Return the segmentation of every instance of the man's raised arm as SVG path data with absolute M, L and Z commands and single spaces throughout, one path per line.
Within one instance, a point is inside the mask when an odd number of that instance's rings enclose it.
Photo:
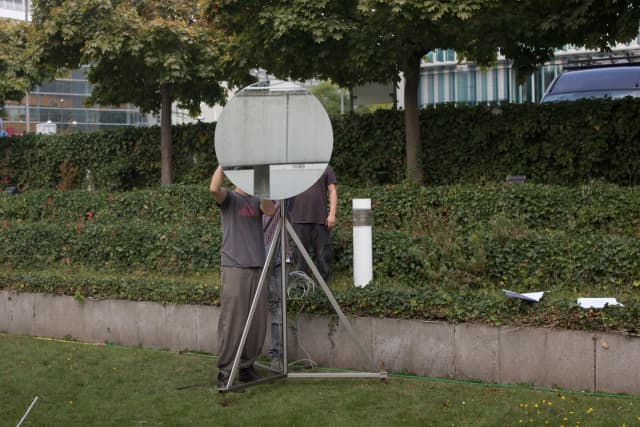
M 326 220 L 326 224 L 325 224 L 328 228 L 332 228 L 336 223 L 337 199 L 338 201 L 337 188 L 337 184 L 331 184 L 328 186 L 329 200 L 329 212 Z
M 210 190 L 216 202 L 219 204 L 223 203 L 226 198 L 226 188 L 222 187 L 224 174 L 221 166 L 218 166 L 213 175 L 211 179 L 210 186 Z

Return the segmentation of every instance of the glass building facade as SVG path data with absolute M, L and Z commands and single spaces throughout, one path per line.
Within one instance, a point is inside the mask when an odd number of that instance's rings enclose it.
M 81 68 L 70 72 L 66 77 L 43 83 L 37 86 L 20 102 L 6 102 L 2 114 L 2 129 L 10 135 L 19 134 L 26 132 L 36 132 L 39 124 L 48 124 L 47 129 L 54 123 L 56 132 L 88 131 L 127 126 L 146 126 L 158 124 L 159 118 L 141 113 L 138 108 L 130 104 L 115 106 L 88 106 L 84 103 L 91 93 L 91 86 L 86 77 L 86 69 Z M 26 0 L 0 0 L 0 18 L 19 20 L 29 20 L 30 14 L 30 2 Z M 176 123 L 187 120 L 180 117 L 175 117 Z
M 91 92 L 91 87 L 85 76 L 84 69 L 72 70 L 66 78 L 62 78 L 36 86 L 26 98 L 20 103 L 7 102 L 4 107 L 4 130 L 10 134 L 20 134 L 26 131 L 35 132 L 39 123 L 54 123 L 57 132 L 88 131 L 106 129 L 125 126 L 145 126 L 150 124 L 150 120 L 135 107 L 131 105 L 126 105 L 114 107 L 96 106 L 86 106 L 85 102 Z M 29 118 L 25 106 L 28 100 L 29 107 Z
M 549 84 L 568 64 L 591 60 L 596 52 L 573 46 L 566 46 L 557 52 L 552 60 L 540 67 L 521 84 L 518 82 L 516 72 L 505 58 L 498 58 L 497 64 L 491 68 L 481 67 L 459 59 L 453 50 L 434 50 L 424 57 L 421 67 L 421 79 L 419 89 L 419 103 L 422 107 L 436 105 L 440 103 L 477 104 L 487 104 L 539 102 Z M 620 44 L 607 54 L 619 62 L 623 62 L 625 58 L 634 58 L 637 63 L 640 59 L 640 37 L 627 44 Z
M 25 17 L 28 15 L 30 2 L 23 0 L 0 0 L 0 17 L 9 18 L 19 20 L 25 20 Z

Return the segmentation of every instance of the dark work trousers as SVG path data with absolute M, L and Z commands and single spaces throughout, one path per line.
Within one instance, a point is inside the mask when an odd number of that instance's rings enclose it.
M 249 314 L 253 297 L 257 289 L 261 268 L 239 268 L 222 266 L 221 271 L 221 306 L 217 332 L 218 336 L 218 356 L 217 365 L 219 370 L 230 372 L 232 367 L 234 358 L 240 343 L 244 327 Z M 267 287 L 263 285 L 263 289 L 257 304 L 252 323 L 247 336 L 244 348 L 242 352 L 239 367 L 244 368 L 251 367 L 260 353 L 265 340 L 266 330 L 267 308 L 266 291 Z
M 295 231 L 305 248 L 309 253 L 325 283 L 328 283 L 330 278 L 333 260 L 333 252 L 328 228 L 324 224 L 304 223 L 294 223 L 292 225 Z M 305 272 L 313 277 L 305 261 L 297 247 L 295 247 L 294 254 L 294 261 L 297 269 Z

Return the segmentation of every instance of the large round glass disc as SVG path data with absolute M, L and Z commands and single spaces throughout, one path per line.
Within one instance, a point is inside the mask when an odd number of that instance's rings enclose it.
M 241 189 L 260 198 L 280 200 L 295 196 L 313 185 L 322 175 L 331 157 L 333 142 L 333 133 L 329 117 L 321 103 L 306 89 L 290 82 L 280 81 L 265 81 L 248 86 L 236 94 L 225 107 L 217 123 L 215 133 L 215 148 L 218 161 L 228 178 Z

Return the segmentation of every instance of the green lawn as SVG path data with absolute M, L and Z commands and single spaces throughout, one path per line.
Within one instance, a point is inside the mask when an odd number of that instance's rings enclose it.
M 288 379 L 249 388 L 240 393 L 219 394 L 210 384 L 178 390 L 181 386 L 211 383 L 216 376 L 215 358 L 211 356 L 170 352 L 4 335 L 0 334 L 0 426 L 15 426 L 37 395 L 38 399 L 22 426 L 359 426 L 516 426 L 521 425 L 550 426 L 640 426 L 640 396 L 619 396 L 537 389 L 526 386 L 503 386 L 394 375 L 385 381 L 374 379 Z

